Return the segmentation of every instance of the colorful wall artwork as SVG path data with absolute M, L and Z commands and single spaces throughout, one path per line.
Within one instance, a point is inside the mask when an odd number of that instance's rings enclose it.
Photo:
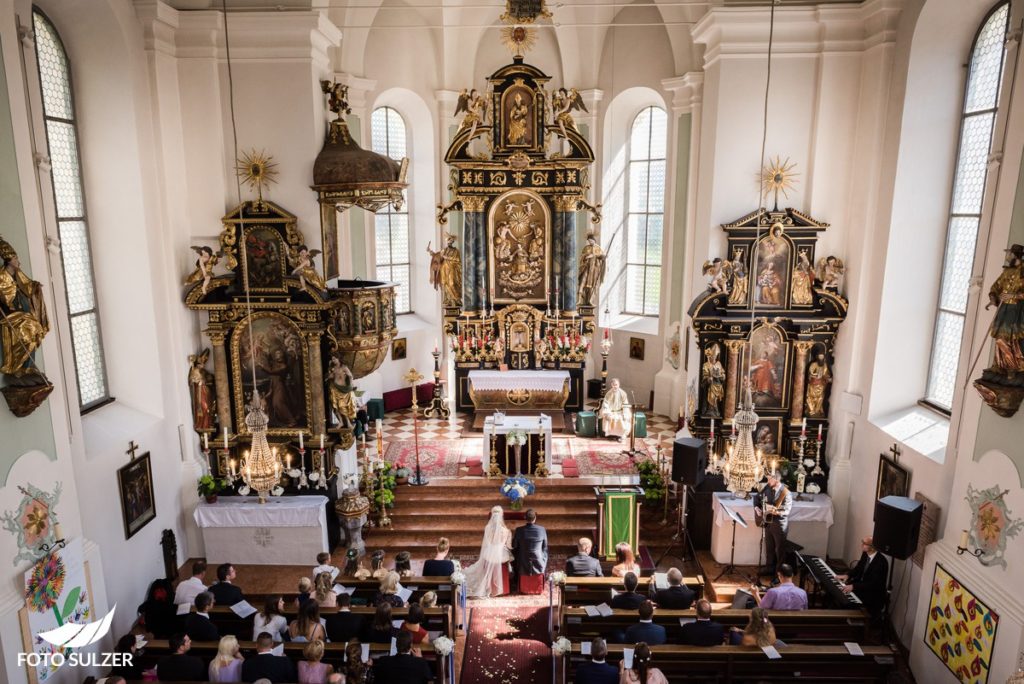
M 52 493 L 45 492 L 31 484 L 18 488 L 24 496 L 15 511 L 6 511 L 0 519 L 5 529 L 17 537 L 18 554 L 13 558 L 13 564 L 17 565 L 23 561 L 32 561 L 39 557 L 43 545 L 52 546 L 56 539 L 54 531 L 55 520 L 55 508 L 60 498 L 62 485 L 57 482 Z
M 962 683 L 983 684 L 987 682 L 999 617 L 947 572 L 940 564 L 936 563 L 924 641 Z
M 1024 520 L 1011 518 L 1011 512 L 1006 505 L 1004 497 L 1009 491 L 996 486 L 983 490 L 976 490 L 969 483 L 966 499 L 969 504 L 972 514 L 971 526 L 969 531 L 972 544 L 983 552 L 979 559 L 982 564 L 989 566 L 998 565 L 1005 570 L 1008 565 L 1003 557 L 1008 539 L 1017 535 L 1024 529 Z
M 23 589 L 26 605 L 26 618 L 23 622 L 23 636 L 26 652 L 35 652 L 43 656 L 38 666 L 30 669 L 30 682 L 45 682 L 51 679 L 59 667 L 54 666 L 52 655 L 59 652 L 68 657 L 69 649 L 52 645 L 39 636 L 43 632 L 54 630 L 66 624 L 88 624 L 93 616 L 92 594 L 80 539 L 74 539 L 64 547 L 38 559 L 34 565 L 26 571 Z

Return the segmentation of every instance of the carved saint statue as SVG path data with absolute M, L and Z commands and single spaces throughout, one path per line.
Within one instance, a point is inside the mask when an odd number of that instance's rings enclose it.
M 777 306 L 782 306 L 782 281 L 778 273 L 775 269 L 775 261 L 767 261 L 762 268 L 761 272 L 757 275 L 757 285 L 759 289 L 759 302 L 764 305 Z
M 701 376 L 705 387 L 705 402 L 704 417 L 721 418 L 721 405 L 725 395 L 724 385 L 726 376 L 725 371 L 720 361 L 720 350 L 719 345 L 714 343 L 705 348 L 705 361 L 702 366 Z
M 728 301 L 730 305 L 742 305 L 746 303 L 748 288 L 748 278 L 743 249 L 735 248 L 731 263 L 732 273 L 732 287 Z
M 487 99 L 475 89 L 463 89 L 458 98 L 455 113 L 456 117 L 461 113 L 465 113 L 459 127 L 460 132 L 466 128 L 470 129 L 470 140 L 476 135 L 476 129 L 484 123 L 487 110 Z
M 430 282 L 435 290 L 441 289 L 444 307 L 460 307 L 462 302 L 462 262 L 460 253 L 455 244 L 456 238 L 455 234 L 446 234 L 447 245 L 443 250 L 432 251 L 428 242 L 427 250 L 431 257 Z
M 845 266 L 843 262 L 833 255 L 819 259 L 817 265 L 817 276 L 823 288 L 838 294 L 839 290 L 840 281 L 845 272 Z
M 355 393 L 354 379 L 350 369 L 336 358 L 332 357 L 328 368 L 329 399 L 332 407 L 340 422 L 340 426 L 345 429 L 351 429 L 355 423 L 357 412 Z
M 991 329 L 991 335 L 994 340 L 995 356 L 992 370 L 1006 375 L 1012 381 L 1018 373 L 1024 374 L 1024 245 L 1014 243 L 1006 252 L 1003 272 L 991 286 L 986 310 L 993 306 L 997 307 L 995 317 Z
M 223 252 L 213 252 L 212 248 L 205 246 L 192 246 L 191 249 L 196 253 L 198 258 L 195 263 L 195 269 L 185 280 L 185 284 L 193 284 L 202 281 L 202 294 L 207 294 L 210 282 L 213 276 L 213 268 L 218 262 Z
M 831 376 L 824 353 L 819 352 L 809 367 L 805 403 L 806 415 L 810 417 L 824 417 L 824 400 L 827 393 L 827 388 L 831 381 Z
M 593 233 L 588 233 L 587 242 L 581 253 L 579 264 L 578 302 L 582 305 L 593 305 L 595 295 L 599 290 L 605 276 L 606 266 L 606 256 Z
M 0 351 L 2 355 L 0 372 L 10 376 L 43 375 L 34 366 L 33 355 L 50 329 L 41 284 L 32 280 L 22 271 L 19 257 L 10 244 L 0 238 L 0 316 Z
M 813 303 L 812 288 L 814 276 L 814 271 L 813 266 L 808 256 L 807 248 L 803 248 L 798 251 L 797 262 L 794 268 L 792 276 L 792 303 L 798 305 L 808 305 Z
M 523 99 L 522 93 L 517 92 L 514 96 L 513 104 L 509 110 L 508 141 L 510 145 L 518 145 L 529 144 L 530 142 L 527 138 L 528 126 L 529 106 Z
M 300 245 L 298 249 L 298 253 L 296 257 L 292 262 L 293 268 L 292 275 L 299 277 L 301 287 L 305 288 L 307 284 L 318 291 L 324 291 L 326 288 L 324 280 L 317 271 L 313 263 L 313 259 L 321 253 L 321 250 L 309 250 L 306 245 Z
M 193 415 L 194 429 L 197 433 L 214 432 L 214 418 L 216 411 L 216 400 L 214 390 L 214 376 L 205 367 L 208 361 L 210 353 L 210 349 L 204 349 L 201 353 L 189 356 L 190 369 L 188 375 L 188 379 Z

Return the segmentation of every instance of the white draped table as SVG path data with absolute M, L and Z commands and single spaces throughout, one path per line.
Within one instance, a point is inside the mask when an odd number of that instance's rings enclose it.
M 712 555 L 718 563 L 729 563 L 732 537 L 732 521 L 722 506 L 740 514 L 747 524 L 747 529 L 736 524 L 736 540 L 735 561 L 736 565 L 754 565 L 758 563 L 762 529 L 755 525 L 752 500 L 735 498 L 728 492 L 716 492 L 713 499 L 714 513 L 714 524 L 712 530 Z M 806 553 L 823 557 L 827 554 L 829 529 L 834 521 L 832 500 L 827 494 L 813 494 L 813 500 L 794 501 L 789 518 L 787 539 L 803 546 Z
M 537 416 L 512 416 L 506 415 L 500 425 L 495 425 L 494 416 L 489 416 L 484 420 L 483 437 L 483 453 L 488 463 L 490 458 L 490 439 L 492 434 L 503 435 L 512 430 L 521 430 L 529 434 L 544 434 L 545 458 L 547 463 L 551 465 L 552 433 L 552 424 L 551 417 L 547 415 Z M 522 446 L 522 454 L 525 459 L 527 453 L 527 446 Z
M 560 391 L 565 383 L 570 379 L 570 374 L 564 370 L 514 370 L 504 371 L 482 370 L 471 370 L 468 374 L 471 384 L 475 390 L 506 390 L 521 389 L 543 391 Z
M 202 531 L 207 562 L 213 564 L 228 562 L 250 564 L 295 564 L 315 557 L 317 553 L 329 551 L 327 529 L 326 496 L 271 497 L 266 504 L 259 504 L 256 497 L 220 497 L 216 503 L 210 504 L 201 501 L 193 513 L 195 521 Z
M 569 395 L 570 375 L 566 370 L 510 370 L 506 371 L 486 370 L 471 370 L 468 374 L 470 396 L 476 409 L 514 409 L 559 410 L 564 407 Z

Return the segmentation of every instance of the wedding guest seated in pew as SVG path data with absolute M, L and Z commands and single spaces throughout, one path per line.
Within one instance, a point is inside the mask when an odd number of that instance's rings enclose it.
M 681 641 L 682 645 L 703 646 L 713 646 L 722 645 L 725 640 L 726 634 L 724 626 L 711 620 L 712 612 L 711 603 L 705 599 L 699 599 L 696 604 L 696 620 L 681 627 Z
M 214 597 L 217 605 L 228 606 L 232 606 L 244 599 L 243 593 L 240 588 L 233 584 L 237 574 L 232 564 L 225 563 L 218 566 L 217 570 L 218 582 L 209 587 L 209 591 Z
M 334 672 L 333 666 L 322 662 L 325 650 L 324 640 L 317 639 L 308 643 L 303 650 L 304 661 L 299 662 L 297 670 L 299 684 L 327 684 L 330 677 Z
M 344 673 L 345 677 L 344 680 L 345 684 L 371 684 L 373 672 L 372 670 L 373 660 L 371 659 L 364 663 L 362 660 L 362 649 L 359 640 L 353 640 L 346 647 L 345 651 L 346 655 Z
M 253 641 L 257 639 L 260 633 L 265 632 L 270 634 L 275 642 L 283 642 L 283 635 L 288 629 L 288 622 L 284 614 L 284 600 L 280 595 L 267 596 L 263 610 L 254 616 Z
M 577 554 L 568 558 L 566 562 L 566 575 L 570 577 L 603 577 L 603 572 L 600 563 L 597 559 L 590 555 L 593 546 L 592 542 L 589 538 L 583 537 L 577 541 Z
M 767 610 L 804 610 L 808 608 L 808 597 L 806 591 L 793 583 L 794 569 L 788 564 L 784 563 L 779 565 L 777 573 L 779 584 L 767 590 L 762 598 L 757 586 L 752 586 L 752 594 L 757 605 Z
M 449 576 L 455 572 L 455 565 L 453 561 L 447 558 L 450 551 L 450 544 L 449 539 L 445 537 L 440 537 L 436 546 L 436 552 L 435 557 L 424 562 L 422 573 L 424 577 L 445 576 Z
M 157 676 L 159 681 L 170 682 L 197 682 L 206 681 L 207 671 L 199 657 L 188 655 L 191 645 L 191 641 L 187 635 L 182 633 L 176 633 L 169 638 L 169 647 L 171 654 L 160 659 L 157 664 Z
M 188 604 L 192 604 L 198 593 L 208 590 L 204 582 L 207 566 L 205 561 L 199 560 L 192 563 L 192 575 L 189 579 L 179 583 L 175 592 L 174 599 L 174 605 Z
M 336 606 L 337 595 L 333 592 L 333 581 L 330 572 L 325 571 L 316 576 L 314 586 L 312 597 L 321 608 Z
M 625 591 L 619 593 L 614 596 L 609 603 L 610 607 L 616 609 L 623 609 L 634 610 L 639 608 L 646 600 L 644 596 L 636 592 L 639 581 L 637 575 L 632 572 L 629 572 L 624 575 L 623 584 Z
M 432 608 L 437 606 L 437 593 L 431 590 L 424 593 L 420 598 L 419 605 L 423 608 Z
M 147 593 L 146 601 L 138 607 L 138 612 L 142 617 L 142 621 L 146 631 L 153 635 L 157 639 L 166 639 L 175 631 L 177 620 L 176 610 L 173 598 L 175 593 L 173 586 L 169 580 L 160 578 L 152 582 Z
M 765 609 L 759 607 L 751 610 L 750 618 L 745 628 L 741 631 L 734 627 L 730 630 L 730 641 L 731 645 L 751 646 L 761 648 L 772 646 L 778 649 L 786 646 L 785 642 L 777 639 L 775 629 L 769 618 Z
M 338 568 L 330 564 L 331 556 L 330 552 L 319 552 L 316 557 L 317 566 L 314 567 L 311 574 L 312 577 L 317 577 L 320 573 L 325 572 L 330 573 L 332 580 L 337 577 L 340 572 Z M 358 557 L 356 552 L 356 558 Z
M 378 605 L 373 620 L 370 624 L 366 634 L 366 640 L 370 643 L 390 643 L 391 638 L 396 635 L 396 631 L 393 625 L 392 610 L 390 603 L 385 602 Z
M 185 618 L 183 631 L 194 641 L 217 641 L 220 637 L 219 631 L 210 618 L 208 610 L 215 604 L 213 595 L 209 592 L 201 592 L 194 599 L 195 612 L 189 613 Z
M 295 605 L 297 609 L 300 609 L 312 598 L 313 584 L 309 577 L 301 577 L 298 583 L 298 595 L 295 601 Z
M 380 588 L 373 600 L 373 605 L 378 605 L 383 602 L 387 602 L 393 607 L 401 608 L 405 606 L 405 602 L 397 593 L 400 580 L 399 574 L 393 571 L 389 571 L 383 577 L 380 582 Z
M 409 631 L 413 636 L 413 644 L 420 644 L 424 643 L 428 640 L 429 636 L 428 632 L 421 626 L 425 619 L 424 609 L 419 604 L 410 604 L 407 616 L 399 630 Z
M 378 580 L 384 577 L 389 572 L 384 566 L 385 551 L 381 550 L 377 550 L 372 553 L 371 560 L 370 577 Z
M 615 547 L 617 563 L 612 569 L 612 576 L 617 577 L 622 577 L 631 572 L 638 576 L 642 575 L 640 565 L 636 563 L 634 553 L 630 545 L 626 542 L 620 542 Z
M 667 572 L 668 588 L 658 589 L 652 580 L 651 584 L 654 603 L 659 607 L 667 609 L 676 609 L 685 610 L 691 607 L 695 598 L 695 592 L 683 584 L 683 576 L 680 570 L 674 567 Z
M 668 680 L 658 668 L 652 666 L 652 654 L 648 644 L 639 641 L 634 648 L 632 668 L 625 668 L 625 660 L 620 661 L 620 671 L 619 684 L 668 684 Z
M 624 643 L 644 642 L 650 645 L 663 645 L 666 641 L 666 630 L 662 625 L 653 623 L 654 606 L 650 601 L 645 601 L 638 609 L 639 623 L 629 626 L 626 630 Z
M 346 576 L 354 577 L 360 568 L 359 555 L 358 549 L 354 548 L 349 548 L 346 553 L 346 559 L 344 568 L 342 574 Z
M 352 613 L 350 609 L 351 599 L 349 594 L 343 593 L 337 596 L 338 612 L 325 616 L 327 637 L 331 642 L 340 643 L 345 643 L 362 635 L 364 627 L 363 615 Z
M 396 648 L 397 654 L 393 656 L 385 656 L 378 658 L 373 668 L 376 684 L 427 684 L 434 680 L 433 672 L 427 662 L 411 653 L 413 637 L 411 632 L 402 630 L 396 638 Z
M 238 641 L 235 636 L 230 635 L 220 638 L 217 655 L 211 661 L 208 668 L 209 682 L 232 683 L 243 681 L 241 670 L 243 662 L 240 652 Z
M 133 680 L 141 680 L 143 677 L 141 665 L 136 663 L 134 656 L 137 651 L 137 641 L 134 634 L 126 634 L 119 639 L 114 649 L 114 653 L 132 655 L 131 664 L 128 664 L 128 657 L 123 657 L 118 660 L 119 664 L 114 666 L 107 675 L 107 679 L 117 676 Z
M 318 639 L 326 639 L 324 627 L 320 622 L 319 605 L 314 601 L 308 601 L 299 610 L 297 618 L 290 623 L 288 630 L 289 639 L 293 642 L 308 642 Z
M 273 684 L 285 684 L 297 681 L 295 667 L 291 660 L 285 656 L 273 655 L 274 641 L 271 635 L 264 632 L 259 635 L 256 640 L 257 654 L 246 659 L 242 666 L 242 681 L 251 683 L 261 679 L 267 679 Z
M 607 648 L 605 640 L 599 636 L 591 641 L 591 660 L 580 663 L 576 670 L 574 684 L 619 684 L 619 670 L 606 662 Z
M 395 570 L 399 575 L 400 578 L 404 578 L 412 576 L 411 561 L 411 554 L 407 551 L 403 551 L 396 554 L 395 561 Z

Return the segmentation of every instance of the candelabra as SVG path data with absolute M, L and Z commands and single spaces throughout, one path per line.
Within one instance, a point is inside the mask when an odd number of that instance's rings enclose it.
M 418 409 L 416 385 L 424 377 L 414 368 L 410 368 L 403 378 L 406 382 L 410 383 L 412 392 L 412 406 L 414 425 L 414 447 L 416 466 L 415 477 L 409 480 L 410 484 L 419 486 L 428 484 L 429 480 L 422 476 L 418 446 Z
M 744 400 L 733 419 L 733 429 L 738 433 L 720 464 L 714 453 L 714 427 L 712 422 L 709 447 L 713 457 L 706 471 L 724 476 L 728 490 L 742 497 L 746 496 L 765 475 L 765 464 L 761 453 L 755 450 L 753 442 L 753 432 L 757 425 L 759 418 L 753 408 L 752 396 L 748 385 L 746 390 Z
M 450 411 L 443 392 L 443 383 L 441 379 L 441 373 L 439 364 L 440 352 L 436 345 L 432 353 L 434 360 L 434 369 L 433 373 L 434 381 L 434 385 L 433 392 L 430 404 L 424 411 L 425 418 L 433 418 L 435 417 L 447 419 L 450 415 Z

